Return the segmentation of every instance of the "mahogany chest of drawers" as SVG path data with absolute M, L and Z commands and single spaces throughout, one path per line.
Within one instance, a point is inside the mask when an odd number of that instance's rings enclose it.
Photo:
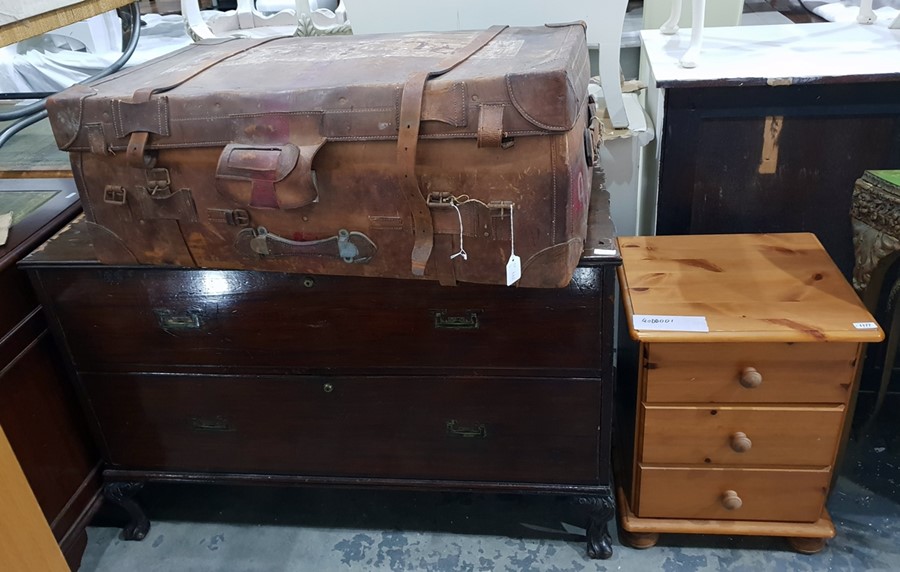
M 619 238 L 623 259 L 619 275 L 625 318 L 622 329 L 632 340 L 622 340 L 618 359 L 620 384 L 617 391 L 619 422 L 619 509 L 624 540 L 637 547 L 652 547 L 661 532 L 787 536 L 796 550 L 810 553 L 820 550 L 835 531 L 824 506 L 853 406 L 862 345 L 882 339 L 882 332 L 813 234 L 759 235 L 704 235 Z
M 65 353 L 105 461 L 105 496 L 128 509 L 133 516 L 125 536 L 142 539 L 150 525 L 130 496 L 144 481 L 238 482 L 549 493 L 571 495 L 588 508 L 588 550 L 593 557 L 609 557 L 611 550 L 606 522 L 613 514 L 610 466 L 614 269 L 620 261 L 608 216 L 608 195 L 598 191 L 593 198 L 589 236 L 582 262 L 569 286 L 558 290 L 469 285 L 449 287 L 418 281 L 154 267 L 101 266 L 94 260 L 84 227 L 77 221 L 21 263 L 30 274 Z

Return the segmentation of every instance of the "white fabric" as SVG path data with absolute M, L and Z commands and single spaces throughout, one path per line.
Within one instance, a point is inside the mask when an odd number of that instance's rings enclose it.
M 825 20 L 833 22 L 856 22 L 860 6 L 859 0 L 801 0 L 802 4 L 808 9 Z M 877 25 L 887 27 L 900 15 L 900 0 L 873 0 L 873 10 L 878 19 L 871 25 Z
M 58 91 L 101 71 L 116 61 L 121 55 L 121 49 L 92 53 L 58 49 L 43 39 L 38 38 L 0 49 L 0 92 Z M 127 63 L 127 67 L 146 62 L 181 48 L 192 42 L 187 34 L 183 18 L 179 15 L 146 14 L 141 16 L 146 25 L 142 27 L 137 49 Z

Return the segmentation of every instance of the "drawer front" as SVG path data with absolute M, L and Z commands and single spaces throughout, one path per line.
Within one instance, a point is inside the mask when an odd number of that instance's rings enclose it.
M 398 373 L 426 369 L 521 371 L 541 369 L 546 376 L 595 375 L 601 366 L 601 268 L 579 268 L 567 289 L 533 289 L 470 285 L 447 287 L 425 281 L 290 275 L 280 273 L 163 269 L 91 269 L 41 270 L 41 282 L 61 324 L 77 367 L 83 371 L 158 371 L 161 367 L 196 371 L 196 367 L 266 369 L 283 373 L 313 373 L 336 368 L 359 371 L 390 367 Z
M 827 469 L 813 470 L 658 468 L 640 467 L 640 490 L 636 514 L 641 517 L 658 518 L 791 521 L 796 522 L 813 522 L 821 516 L 829 485 L 830 473 Z
M 825 467 L 832 464 L 839 440 L 844 406 L 824 407 L 684 407 L 644 405 L 644 429 L 641 461 L 645 463 L 686 465 L 691 464 L 820 466 Z
M 730 403 L 734 402 L 757 403 L 847 403 L 854 378 L 858 349 L 858 343 L 717 343 L 713 344 L 653 343 L 646 347 L 645 365 L 647 369 L 645 401 L 649 403 Z M 756 369 L 760 377 L 744 375 L 748 368 Z
M 120 468 L 198 472 L 273 473 L 305 475 L 583 484 L 598 484 L 600 388 L 598 380 L 398 378 L 314 378 L 96 374 L 81 376 L 108 447 L 109 463 Z

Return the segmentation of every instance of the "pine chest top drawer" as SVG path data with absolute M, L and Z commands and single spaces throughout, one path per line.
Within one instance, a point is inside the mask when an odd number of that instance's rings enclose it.
M 636 514 L 641 517 L 654 518 L 788 521 L 799 522 L 814 522 L 820 518 L 826 498 L 830 477 L 830 469 L 790 469 L 671 468 L 641 467 L 639 471 L 641 486 Z
M 847 403 L 850 397 L 859 353 L 859 343 L 649 343 L 643 349 L 642 363 L 646 371 L 646 393 L 643 400 L 649 403 Z
M 578 268 L 569 287 L 558 289 L 534 289 L 468 285 L 449 287 L 419 281 L 296 275 L 260 272 L 187 270 L 167 268 L 91 268 L 42 269 L 34 271 L 47 305 L 60 324 L 77 369 L 84 371 L 227 371 L 235 370 L 286 373 L 321 373 L 338 369 L 345 371 L 393 370 L 396 374 L 439 369 L 501 373 L 530 372 L 550 376 L 596 376 L 603 365 L 601 332 L 611 330 L 611 321 L 604 323 L 603 304 L 611 304 L 602 291 L 613 288 L 604 268 Z
M 601 478 L 600 445 L 600 381 L 595 379 L 494 379 L 489 384 L 478 378 L 416 377 L 306 377 L 115 374 L 82 375 L 83 384 L 107 446 L 107 462 L 117 468 L 201 472 L 293 474 L 311 476 L 430 479 L 543 483 L 598 484 Z
M 828 467 L 832 464 L 837 448 L 845 406 L 819 407 L 684 407 L 651 405 L 643 408 L 644 423 L 641 462 L 651 464 L 703 465 L 806 466 Z

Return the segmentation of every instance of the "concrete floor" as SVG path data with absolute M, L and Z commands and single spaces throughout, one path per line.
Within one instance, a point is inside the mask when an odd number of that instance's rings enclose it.
M 82 572 L 163 571 L 193 572 L 358 571 L 602 571 L 633 570 L 695 571 L 727 569 L 732 572 L 767 570 L 900 570 L 900 432 L 896 431 L 896 420 L 900 414 L 900 396 L 891 396 L 874 430 L 851 442 L 838 485 L 828 504 L 839 533 L 821 553 L 809 557 L 791 552 L 784 539 L 677 535 L 662 536 L 658 547 L 640 551 L 621 546 L 613 530 L 615 556 L 606 561 L 592 561 L 585 556 L 584 541 L 577 528 L 584 522 L 578 507 L 559 497 L 297 489 L 151 484 L 139 496 L 153 523 L 144 542 L 121 541 L 113 512 L 105 511 L 98 525 L 90 528 L 88 545 L 81 568 Z M 858 411 L 861 419 L 869 409 L 864 399 Z

